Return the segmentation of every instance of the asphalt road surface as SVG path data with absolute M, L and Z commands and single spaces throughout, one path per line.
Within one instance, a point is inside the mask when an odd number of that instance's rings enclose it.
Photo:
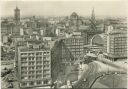
M 77 82 L 73 85 L 73 87 L 78 88 L 80 87 L 84 80 L 85 79 L 86 79 L 86 83 L 88 83 L 88 87 L 87 85 L 88 88 L 93 82 L 94 80 L 95 82 L 96 77 L 100 76 L 106 73 L 108 71 L 104 72 L 98 72 L 98 68 L 99 68 L 98 64 L 94 62 L 92 62 L 88 64 L 88 69 L 84 71 L 83 72 L 81 75 L 81 76 Z M 114 67 L 118 68 L 116 64 L 116 66 L 113 64 L 111 62 L 110 67 L 112 65 L 113 66 L 114 65 Z M 116 73 L 116 71 L 112 71 L 112 72 L 109 73 L 112 74 Z M 108 81 L 108 83 L 109 83 L 109 82 Z

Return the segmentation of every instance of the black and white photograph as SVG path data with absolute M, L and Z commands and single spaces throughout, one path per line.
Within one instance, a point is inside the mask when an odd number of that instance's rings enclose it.
M 1 89 L 127 89 L 128 84 L 127 81 L 127 63 L 128 65 L 127 56 L 127 34 L 127 25 L 128 7 L 127 0 L 68 0 L 18 0 L 0 0 L 0 20 L 1 24 L 0 31 L 0 47 L 1 56 L 0 54 L 1 64 L 0 68 L 1 76 L 0 80 L 1 84 Z

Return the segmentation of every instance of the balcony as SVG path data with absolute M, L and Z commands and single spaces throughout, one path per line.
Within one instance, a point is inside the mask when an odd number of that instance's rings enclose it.
M 51 77 L 50 74 L 47 74 L 43 75 L 43 78 L 50 78 Z
M 31 79 L 33 79 L 37 78 L 33 75 L 34 76 L 30 76 L 27 78 Z
M 42 71 L 36 71 L 37 76 L 38 74 L 42 74 Z
M 36 65 L 42 65 L 42 61 L 38 61 L 37 60 Z
M 24 57 L 28 56 L 27 53 L 21 53 L 21 56 Z
M 35 61 L 34 57 L 30 57 L 29 56 L 28 61 Z
M 31 61 L 32 62 L 29 61 L 28 63 L 30 67 L 31 65 L 34 66 L 35 64 L 35 62 Z
M 28 61 L 27 58 L 25 58 L 21 57 L 21 61 L 24 62 Z
M 35 67 L 30 67 L 27 69 L 31 70 L 35 70 Z
M 36 53 L 36 56 L 42 56 L 42 53 Z
M 50 70 L 50 67 L 43 67 L 44 70 Z
M 27 55 L 31 57 L 35 56 L 34 53 L 32 53 L 30 54 Z
M 38 74 L 37 76 L 36 74 L 36 78 L 40 78 L 38 79 L 42 78 L 42 74 Z

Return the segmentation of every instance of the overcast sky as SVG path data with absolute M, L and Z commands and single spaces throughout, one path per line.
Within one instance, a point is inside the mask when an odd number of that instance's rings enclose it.
M 75 12 L 79 14 L 79 15 L 86 16 L 90 16 L 91 14 L 92 9 L 93 7 L 95 8 L 95 12 L 96 16 L 125 16 L 126 14 L 126 2 L 122 0 L 123 1 L 89 1 L 91 2 L 87 1 L 16 1 L 18 2 L 14 1 L 7 1 L 1 2 L 1 6 L 2 14 L 0 15 L 5 16 L 13 16 L 14 14 L 14 10 L 16 6 L 17 3 L 17 5 L 21 11 L 21 16 L 35 15 L 50 16 L 68 16 L 73 12 Z

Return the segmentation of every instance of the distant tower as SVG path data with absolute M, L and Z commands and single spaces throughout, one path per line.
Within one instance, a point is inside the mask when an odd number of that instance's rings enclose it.
M 95 21 L 95 14 L 94 9 L 93 7 L 91 18 L 91 20 Z
M 79 28 L 79 17 L 76 12 L 73 12 L 70 17 L 71 24 L 75 26 L 75 29 L 73 30 L 78 30 Z
M 14 11 L 14 19 L 17 25 L 20 21 L 20 10 L 16 5 L 16 9 Z
M 90 20 L 91 22 L 91 28 L 94 30 L 96 30 L 96 22 L 94 9 L 93 7 L 91 18 Z

